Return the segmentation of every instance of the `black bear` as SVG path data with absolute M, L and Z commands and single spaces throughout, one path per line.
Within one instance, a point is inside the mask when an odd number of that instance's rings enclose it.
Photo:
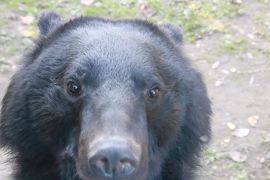
M 21 67 L 12 79 L 2 103 L 0 130 L 0 138 L 1 146 L 10 150 L 14 156 L 15 164 L 13 176 L 15 180 L 163 180 L 190 180 L 195 178 L 195 170 L 199 163 L 198 158 L 200 153 L 210 136 L 210 124 L 211 108 L 206 89 L 199 72 L 193 68 L 181 50 L 182 40 L 182 32 L 178 27 L 168 24 L 156 25 L 140 20 L 112 20 L 90 17 L 79 17 L 64 23 L 59 15 L 52 12 L 45 12 L 40 16 L 38 24 L 40 33 L 35 46 L 23 59 L 23 63 Z

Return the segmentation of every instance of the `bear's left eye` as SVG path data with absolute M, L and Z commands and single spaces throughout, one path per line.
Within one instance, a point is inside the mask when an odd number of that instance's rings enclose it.
M 81 85 L 78 83 L 72 80 L 71 80 L 69 81 L 68 81 L 66 86 L 67 88 L 67 92 L 72 96 L 77 96 L 81 94 Z
M 154 99 L 159 97 L 160 95 L 160 88 L 159 87 L 155 87 L 151 89 L 148 91 L 148 96 L 150 99 Z

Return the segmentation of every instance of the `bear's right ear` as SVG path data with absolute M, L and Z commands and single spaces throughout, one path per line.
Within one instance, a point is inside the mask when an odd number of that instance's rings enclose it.
M 60 16 L 56 13 L 55 12 L 43 11 L 39 16 L 38 21 L 38 25 L 40 33 L 40 36 L 46 37 L 47 36 L 52 32 L 57 29 L 57 28 L 63 24 L 63 23 Z
M 159 29 L 164 32 L 167 36 L 174 44 L 178 45 L 178 46 L 183 44 L 183 33 L 181 28 L 175 25 L 167 23 L 159 25 Z

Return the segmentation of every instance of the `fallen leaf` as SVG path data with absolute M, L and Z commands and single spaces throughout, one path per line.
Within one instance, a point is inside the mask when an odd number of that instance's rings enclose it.
M 224 143 L 230 143 L 231 140 L 229 138 L 225 138 L 227 139 L 224 139 Z
M 26 31 L 22 31 L 22 35 L 25 37 L 30 38 L 32 38 L 36 36 L 36 32 L 33 30 L 24 30 Z
M 216 20 L 212 20 L 210 24 L 209 23 L 209 28 L 213 31 L 220 32 L 224 32 L 225 30 L 225 25 L 220 21 Z
M 20 17 L 22 24 L 29 25 L 33 23 L 34 19 L 34 17 L 30 15 L 26 15 L 28 16 L 24 16 Z
M 229 156 L 233 161 L 238 162 L 245 162 L 247 159 L 247 155 L 243 154 L 238 151 L 231 151 L 230 153 L 229 151 Z
M 258 157 L 257 159 L 260 163 L 264 163 L 265 162 L 265 158 L 263 157 Z
M 252 75 L 249 81 L 249 85 L 253 85 L 253 84 L 255 80 L 255 79 L 254 75 Z
M 230 72 L 224 69 L 223 68 L 222 73 L 226 74 L 224 75 L 229 75 L 230 73 Z
M 237 69 L 235 68 L 230 68 L 230 71 L 233 73 L 237 71 Z
M 221 80 L 217 80 L 215 83 L 215 86 L 218 87 L 222 85 L 223 84 Z
M 250 59 L 253 59 L 254 58 L 253 54 L 249 53 L 247 53 L 247 57 Z
M 253 127 L 255 127 L 259 119 L 259 116 L 257 115 L 252 116 L 248 117 L 248 123 Z
M 148 17 L 152 17 L 154 14 L 154 12 L 149 5 L 145 4 L 141 4 L 140 6 L 140 10 L 144 16 Z
M 249 135 L 250 131 L 250 129 L 246 128 L 239 128 L 235 130 L 234 135 L 238 137 L 245 137 Z
M 235 130 L 236 127 L 235 124 L 234 124 L 230 122 L 229 122 L 226 124 L 227 126 L 230 130 Z
M 91 6 L 93 4 L 94 0 L 82 0 L 79 2 L 83 5 L 87 6 Z
M 201 42 L 198 40 L 196 43 L 196 47 L 201 47 Z
M 233 0 L 232 2 L 236 4 L 242 4 L 242 0 Z
M 256 39 L 255 38 L 254 34 L 250 34 L 252 33 L 248 34 L 248 37 L 252 40 Z
M 216 69 L 220 64 L 220 62 L 219 61 L 215 61 L 217 62 L 213 63 L 211 67 L 213 68 L 211 69 Z

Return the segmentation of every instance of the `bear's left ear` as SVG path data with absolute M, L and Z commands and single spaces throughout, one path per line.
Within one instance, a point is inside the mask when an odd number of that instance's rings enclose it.
M 183 43 L 183 36 L 182 29 L 179 27 L 178 26 L 167 23 L 165 24 L 163 24 L 159 25 L 159 29 L 165 33 L 171 41 L 177 45 L 182 45 Z
M 57 28 L 63 24 L 63 23 L 60 16 L 58 14 L 54 12 L 44 11 L 39 16 L 38 21 L 38 25 L 40 33 L 40 35 L 45 37 L 49 35 L 52 32 L 57 29 Z

